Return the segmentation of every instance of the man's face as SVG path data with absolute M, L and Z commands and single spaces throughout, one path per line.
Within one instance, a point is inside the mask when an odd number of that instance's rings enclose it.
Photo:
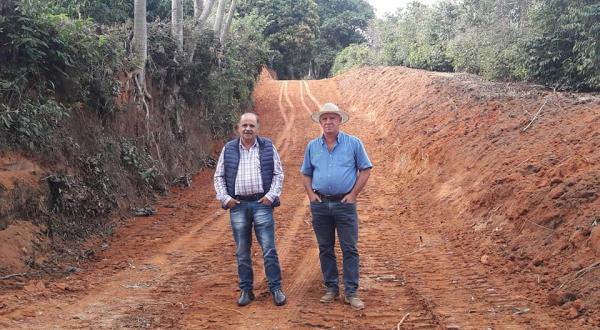
M 255 140 L 258 133 L 258 126 L 257 117 L 252 114 L 245 114 L 241 116 L 240 121 L 237 128 L 240 136 L 243 141 L 247 143 L 253 143 Z
M 324 133 L 335 133 L 339 132 L 339 128 L 341 123 L 341 116 L 337 114 L 329 113 L 327 113 L 320 116 L 319 121 Z

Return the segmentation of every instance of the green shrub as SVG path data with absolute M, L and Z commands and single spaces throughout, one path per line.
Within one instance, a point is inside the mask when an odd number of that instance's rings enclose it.
M 332 68 L 332 72 L 335 76 L 343 73 L 355 67 L 359 67 L 372 64 L 373 62 L 373 56 L 372 52 L 366 44 L 352 44 L 342 50 L 336 57 Z
M 535 81 L 559 89 L 592 90 L 600 90 L 600 3 L 592 0 L 580 1 L 551 0 L 547 1 L 536 1 L 532 8 L 530 18 L 532 30 L 528 44 L 528 53 L 527 64 L 529 78 Z

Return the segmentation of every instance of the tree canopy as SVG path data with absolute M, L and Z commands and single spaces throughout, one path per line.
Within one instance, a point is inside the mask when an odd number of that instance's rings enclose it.
M 319 78 L 327 77 L 330 73 L 335 57 L 341 50 L 350 45 L 365 42 L 364 33 L 369 23 L 374 17 L 373 8 L 364 0 L 316 0 L 320 22 L 318 35 L 316 39 L 313 43 L 312 76 Z
M 260 29 L 274 53 L 271 55 L 270 63 L 281 77 L 296 77 L 307 73 L 309 64 L 312 54 L 312 44 L 317 34 L 319 21 L 316 3 L 312 0 L 247 0 L 241 2 L 239 12 L 242 16 L 251 15 L 263 18 Z

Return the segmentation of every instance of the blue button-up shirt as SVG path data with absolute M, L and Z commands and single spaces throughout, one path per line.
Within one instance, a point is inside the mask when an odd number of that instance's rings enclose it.
M 363 144 L 361 140 L 354 136 L 339 132 L 337 137 L 337 141 L 332 150 L 328 150 L 326 142 L 323 136 L 317 138 L 310 141 L 306 148 L 303 163 L 301 167 L 301 172 L 305 175 L 312 177 L 312 188 L 323 194 L 330 195 L 336 195 L 350 192 L 354 186 L 356 182 L 358 171 L 366 170 L 373 166 L 369 159 Z

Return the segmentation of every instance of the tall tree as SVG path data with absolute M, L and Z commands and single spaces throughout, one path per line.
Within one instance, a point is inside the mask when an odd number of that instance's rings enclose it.
M 214 30 L 216 36 L 220 36 L 220 32 L 222 28 L 223 17 L 225 12 L 225 7 L 227 0 L 219 0 L 219 5 L 218 3 L 217 11 L 215 17 L 214 26 L 213 30 Z
M 145 99 L 146 97 L 151 98 L 151 97 L 146 88 L 145 73 L 145 67 L 147 59 L 147 33 L 146 10 L 146 0 L 134 0 L 134 15 L 133 40 L 134 62 L 136 69 L 134 80 L 136 84 L 137 93 L 141 100 L 146 114 L 145 116 L 147 121 L 149 118 L 149 109 Z M 150 130 L 148 126 L 146 130 Z
M 194 10 L 194 22 L 197 22 L 199 19 L 201 15 L 203 10 L 204 2 L 203 0 L 193 0 Z
M 336 55 L 343 49 L 351 44 L 356 44 L 364 42 L 363 31 L 366 30 L 370 20 L 374 18 L 373 7 L 365 0 L 316 0 L 317 7 L 320 20 L 318 38 L 314 41 L 312 49 L 314 50 L 311 61 L 311 75 L 315 78 L 322 78 L 328 76 Z
M 176 41 L 177 47 L 180 52 L 183 48 L 183 5 L 182 0 L 171 0 L 171 31 L 172 35 Z
M 197 28 L 201 29 L 203 24 L 206 20 L 210 14 L 212 10 L 214 4 L 214 0 L 206 0 L 206 1 L 203 8 L 201 13 L 196 23 L 197 24 Z
M 133 39 L 133 47 L 135 60 L 135 64 L 137 69 L 137 79 L 142 89 L 145 84 L 145 66 L 147 58 L 147 33 L 146 10 L 146 0 L 134 0 L 134 16 Z
M 306 75 L 309 70 L 309 65 L 312 53 L 312 44 L 315 39 L 318 30 L 319 20 L 317 12 L 317 6 L 314 0 L 246 0 L 240 3 L 238 12 L 241 16 L 252 15 L 260 17 L 266 22 L 263 30 L 263 34 L 275 54 L 271 58 L 270 63 L 277 72 L 280 77 L 292 78 Z
M 220 41 L 222 45 L 225 41 L 229 32 L 231 24 L 236 8 L 237 0 L 231 0 L 231 2 L 229 10 L 220 34 Z
M 204 23 L 205 23 L 212 10 L 214 4 L 214 0 L 206 0 L 203 6 L 200 15 L 196 18 L 195 16 L 194 26 L 191 41 L 189 47 L 189 56 L 188 61 L 191 62 L 193 61 L 197 45 L 200 39 L 200 36 L 204 27 Z M 197 1 L 202 1 L 200 0 L 194 0 Z

